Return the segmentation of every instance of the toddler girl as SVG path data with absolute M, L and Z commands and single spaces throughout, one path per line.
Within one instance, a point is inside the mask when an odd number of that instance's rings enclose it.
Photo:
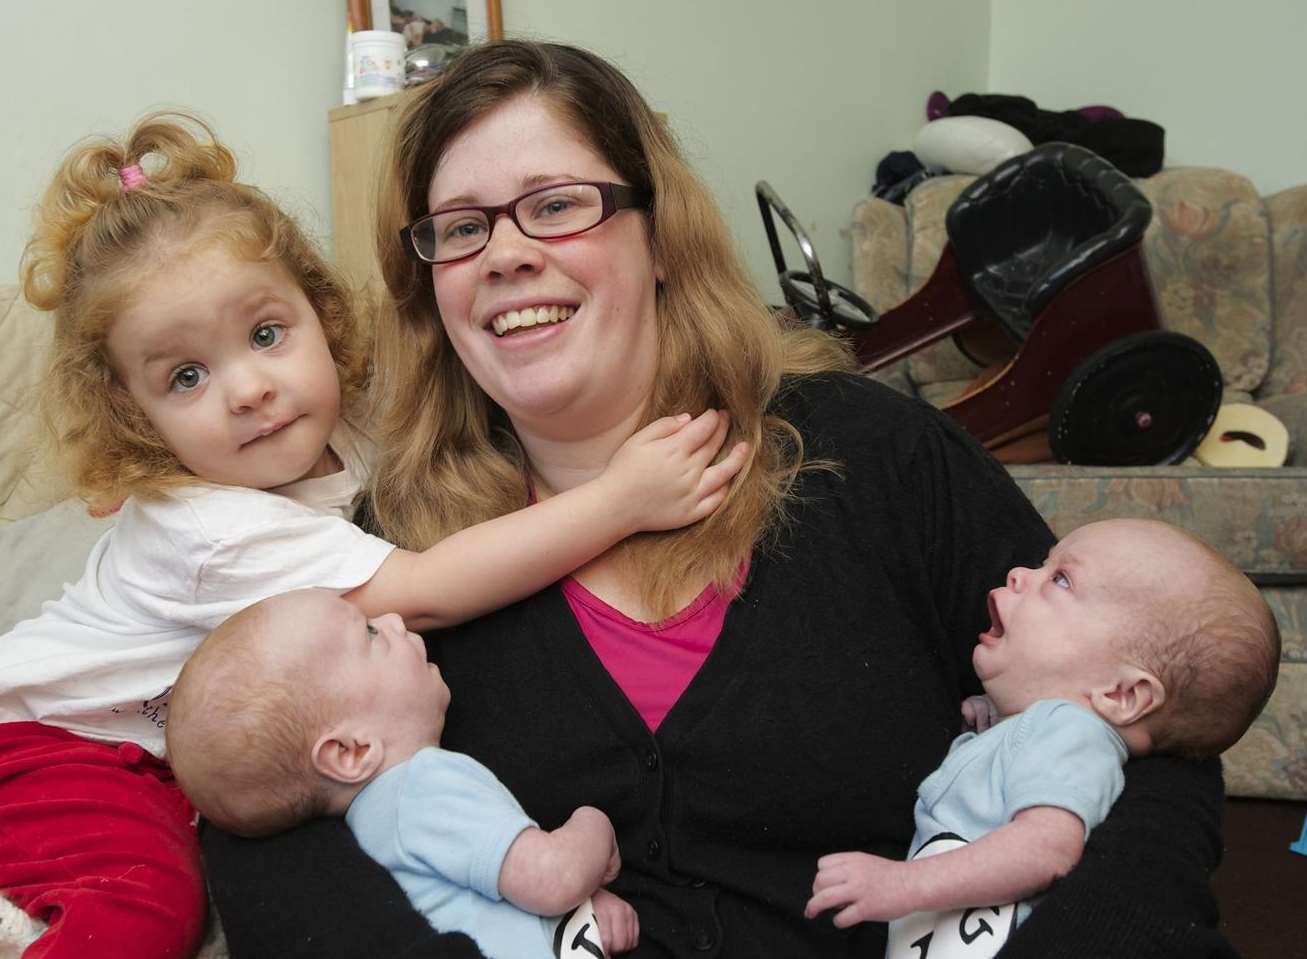
M 186 658 L 208 631 L 248 604 L 290 589 L 315 586 L 339 593 L 370 617 L 395 610 L 416 630 L 460 622 L 537 591 L 637 531 L 673 528 L 704 518 L 720 504 L 748 452 L 742 443 L 712 466 L 727 429 L 717 412 L 658 420 L 630 438 L 594 482 L 450 537 L 423 553 L 409 553 L 359 530 L 348 521 L 368 470 L 368 444 L 356 427 L 365 380 L 365 354 L 346 290 L 290 218 L 257 189 L 235 182 L 235 160 L 202 123 L 184 115 L 152 115 L 120 142 L 96 140 L 73 149 L 42 201 L 22 269 L 26 298 L 56 315 L 47 407 L 80 494 L 96 510 L 120 508 L 115 526 L 93 547 L 83 578 L 0 641 L 0 891 L 50 926 L 27 956 L 186 956 L 198 942 L 206 905 L 191 812 L 164 759 L 169 692 Z

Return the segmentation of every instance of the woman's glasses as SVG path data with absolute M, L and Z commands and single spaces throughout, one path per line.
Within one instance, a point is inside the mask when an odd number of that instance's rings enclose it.
M 499 206 L 469 206 L 440 211 L 421 217 L 400 231 L 404 249 L 415 259 L 432 264 L 447 263 L 475 255 L 486 247 L 499 215 L 507 215 L 524 235 L 538 239 L 555 239 L 577 235 L 594 228 L 622 209 L 647 209 L 651 198 L 648 193 L 625 185 L 603 182 L 570 182 L 533 190 Z

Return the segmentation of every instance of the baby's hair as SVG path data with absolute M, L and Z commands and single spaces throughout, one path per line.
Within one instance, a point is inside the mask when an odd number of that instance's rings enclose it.
M 1221 553 L 1179 529 L 1155 522 L 1170 535 L 1187 543 L 1189 554 L 1183 562 L 1197 566 L 1201 584 L 1196 594 L 1177 596 L 1158 602 L 1145 600 L 1138 631 L 1125 643 L 1134 662 L 1158 676 L 1167 691 L 1166 703 L 1149 722 L 1153 752 L 1196 758 L 1215 757 L 1235 743 L 1261 714 L 1275 687 L 1280 662 L 1281 640 L 1276 619 L 1257 587 Z
M 328 812 L 327 789 L 311 762 L 312 745 L 328 723 L 325 700 L 313 678 L 312 662 L 294 662 L 266 627 L 267 611 L 257 604 L 233 616 L 212 632 L 188 660 L 172 690 L 166 732 L 168 758 L 178 783 L 199 814 L 227 831 L 247 837 L 268 836 Z
M 112 364 L 106 348 L 109 328 L 143 284 L 182 258 L 223 242 L 235 256 L 279 264 L 304 293 L 317 316 L 340 375 L 343 409 L 350 412 L 360 404 L 367 369 L 367 352 L 348 289 L 291 217 L 257 188 L 236 182 L 236 159 L 202 120 L 184 113 L 153 113 L 140 120 L 123 139 L 91 138 L 75 146 L 63 161 L 36 210 L 33 236 L 25 248 L 20 270 L 25 298 L 39 309 L 55 311 L 55 329 L 50 371 L 44 383 L 43 404 L 46 422 L 67 462 L 77 491 L 91 506 L 112 507 L 129 495 L 151 496 L 196 480 L 170 450 L 131 397 Z

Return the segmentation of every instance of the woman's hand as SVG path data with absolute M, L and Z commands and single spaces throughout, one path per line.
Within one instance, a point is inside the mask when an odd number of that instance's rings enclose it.
M 595 917 L 598 922 L 601 941 L 606 954 L 611 956 L 633 950 L 639 943 L 639 923 L 636 911 L 629 903 L 605 889 L 600 889 L 592 896 L 591 901 Z
M 693 419 L 687 414 L 659 419 L 630 437 L 615 454 L 599 478 L 614 499 L 617 509 L 629 514 L 635 531 L 667 530 L 682 527 L 710 515 L 725 500 L 731 479 L 747 464 L 749 444 L 738 442 L 719 463 L 712 464 L 727 435 L 730 420 L 724 411 L 708 410 Z

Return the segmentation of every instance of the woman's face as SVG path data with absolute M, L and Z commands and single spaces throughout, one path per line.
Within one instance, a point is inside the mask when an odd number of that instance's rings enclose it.
M 656 271 L 643 212 L 623 209 L 591 231 L 572 237 L 548 240 L 527 238 L 506 215 L 496 219 L 487 247 L 471 258 L 432 267 L 436 300 L 446 332 L 469 373 L 518 425 L 560 438 L 582 438 L 639 416 L 650 394 L 657 362 Z M 427 195 L 429 212 L 465 205 L 498 205 L 538 188 L 573 181 L 624 182 L 578 132 L 558 119 L 541 98 L 527 95 L 510 100 L 478 120 L 452 141 L 436 167 Z M 504 331 L 505 321 L 521 323 L 526 310 L 534 323 Z

